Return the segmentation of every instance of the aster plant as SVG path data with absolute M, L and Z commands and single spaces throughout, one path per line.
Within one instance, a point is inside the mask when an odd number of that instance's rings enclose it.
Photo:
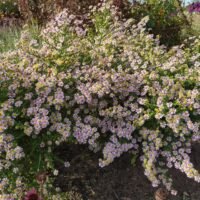
M 200 84 L 200 38 L 190 38 L 190 47 L 177 46 L 168 51 L 165 47 L 160 45 L 159 41 L 145 31 L 145 26 L 148 20 L 147 16 L 137 24 L 132 19 L 122 20 L 116 8 L 110 1 L 106 1 L 91 9 L 85 24 L 80 18 L 70 14 L 65 10 L 56 16 L 41 33 L 39 41 L 31 39 L 28 32 L 23 33 L 16 51 L 1 55 L 0 70 L 1 79 L 0 136 L 0 160 L 1 194 L 10 194 L 19 199 L 30 188 L 38 188 L 39 186 L 35 177 L 41 171 L 48 172 L 49 176 L 45 182 L 43 190 L 46 196 L 52 188 L 53 176 L 59 173 L 54 167 L 55 158 L 53 150 L 57 145 L 70 143 L 87 145 L 89 149 L 95 152 L 102 151 L 102 156 L 99 160 L 99 166 L 103 168 L 125 153 L 138 154 L 144 169 L 144 173 L 155 188 L 162 184 L 173 194 L 177 194 L 167 169 L 174 167 L 178 169 L 194 180 L 200 183 L 200 174 L 193 166 L 190 160 L 191 146 L 193 142 L 198 142 L 200 138 L 199 132 L 200 96 L 199 92 Z

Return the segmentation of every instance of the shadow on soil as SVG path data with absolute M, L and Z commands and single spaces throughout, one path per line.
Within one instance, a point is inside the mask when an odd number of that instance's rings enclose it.
M 155 189 L 151 185 L 151 184 L 143 173 L 143 169 L 139 161 L 135 168 L 130 163 L 130 155 L 125 155 L 115 160 L 115 162 L 104 168 L 100 168 L 98 165 L 98 159 L 100 156 L 89 151 L 83 146 L 68 146 L 66 145 L 59 149 L 57 154 L 61 159 L 69 161 L 71 165 L 68 169 L 58 164 L 57 168 L 59 169 L 60 173 L 55 183 L 58 186 L 64 191 L 75 191 L 82 195 L 83 200 L 153 200 Z M 170 196 L 168 200 L 200 200 L 200 185 L 192 180 L 187 178 L 184 174 L 175 169 L 171 169 L 171 173 L 174 180 L 174 186 L 179 192 L 177 196 Z M 200 145 L 194 145 L 192 152 L 192 160 L 196 168 L 200 170 Z

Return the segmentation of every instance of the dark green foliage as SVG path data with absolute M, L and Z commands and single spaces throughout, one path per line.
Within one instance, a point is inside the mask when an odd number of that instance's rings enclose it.
M 17 7 L 17 2 L 14 0 L 8 0 L 0 2 L 0 15 L 7 16 L 12 16 L 19 17 L 20 13 L 19 15 L 18 5 Z
M 138 3 L 133 6 L 132 11 L 132 16 L 138 20 L 145 16 L 149 15 L 149 21 L 147 25 L 149 31 L 155 35 L 159 35 L 161 44 L 165 44 L 166 46 L 171 47 L 171 46 L 181 44 L 182 40 L 183 40 L 182 35 L 182 29 L 185 28 L 189 28 L 190 26 L 188 21 L 183 11 L 183 9 L 181 5 L 180 4 L 179 0 L 169 0 L 165 1 L 159 0 L 145 0 L 144 3 Z

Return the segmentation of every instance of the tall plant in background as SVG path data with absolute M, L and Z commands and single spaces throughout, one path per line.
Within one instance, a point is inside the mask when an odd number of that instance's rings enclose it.
M 26 20 L 29 19 L 29 20 L 32 18 L 37 19 L 39 23 L 45 23 L 47 22 L 49 18 L 51 18 L 58 12 L 65 8 L 66 8 L 70 11 L 68 12 L 78 15 L 83 15 L 88 13 L 90 5 L 91 6 L 98 6 L 98 4 L 102 1 L 98 0 L 18 0 L 18 5 L 21 12 L 21 14 Z M 127 0 L 113 0 L 113 5 L 114 5 L 119 8 L 120 11 L 124 12 L 124 14 L 128 13 L 128 4 L 130 7 L 130 2 Z
M 7 16 L 10 17 L 12 16 L 19 17 L 19 11 L 17 3 L 17 0 L 7 0 L 3 1 L 0 1 L 0 18 L 1 16 L 3 17 Z
M 133 15 L 133 17 L 139 20 L 143 16 L 149 15 L 149 21 L 147 25 L 147 26 L 154 35 L 159 35 L 161 43 L 166 45 L 170 47 L 174 45 L 180 44 L 182 40 L 182 36 L 181 32 L 183 28 L 188 28 L 190 24 L 185 16 L 182 8 L 181 3 L 179 0 L 145 0 L 141 3 L 139 3 L 134 6 L 133 7 L 132 11 Z
M 21 15 L 24 19 L 28 20 L 32 18 L 32 14 L 30 8 L 30 4 L 29 0 L 18 0 L 17 4 Z
M 68 8 L 71 13 L 78 14 L 83 14 L 88 11 L 90 5 L 94 5 L 98 3 L 100 1 L 98 0 L 50 0 L 18 0 L 18 4 L 22 14 L 23 15 L 25 19 L 29 19 L 33 18 L 38 20 L 39 23 L 45 23 L 57 13 L 63 9 Z

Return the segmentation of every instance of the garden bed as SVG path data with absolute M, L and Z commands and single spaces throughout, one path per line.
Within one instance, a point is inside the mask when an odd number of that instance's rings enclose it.
M 155 13 L 137 17 L 138 21 L 133 17 L 126 19 L 119 11 L 119 6 L 115 6 L 115 1 L 105 1 L 101 5 L 92 8 L 87 16 L 82 17 L 71 14 L 68 10 L 64 10 L 48 23 L 45 28 L 38 25 L 27 25 L 14 36 L 11 28 L 9 37 L 7 29 L 0 31 L 0 37 L 4 38 L 1 43 L 0 84 L 0 199 L 5 200 L 135 200 L 153 200 L 155 191 L 157 197 L 166 193 L 174 195 L 167 198 L 156 198 L 156 200 L 198 200 L 200 192 L 199 188 L 200 176 L 199 151 L 200 131 L 200 37 L 189 31 L 190 37 L 182 43 L 182 23 L 177 23 L 175 19 L 164 25 L 176 27 L 178 31 L 173 31 L 173 41 L 169 43 L 162 37 L 154 37 L 155 32 L 151 31 L 154 26 L 154 22 L 159 22 L 156 26 L 160 31 L 160 17 L 154 19 Z M 160 2 L 158 9 L 163 22 L 170 16 L 174 16 L 175 4 L 170 5 L 171 9 L 164 13 L 165 6 Z
M 151 184 L 143 173 L 143 170 L 139 161 L 136 162 L 138 163 L 134 166 L 130 164 L 131 155 L 124 155 L 108 166 L 101 169 L 98 165 L 98 159 L 100 155 L 90 152 L 86 147 L 77 145 L 76 147 L 64 145 L 58 150 L 58 154 L 61 159 L 70 161 L 72 165 L 68 168 L 62 167 L 58 163 L 59 174 L 56 181 L 56 186 L 61 188 L 64 191 L 74 191 L 80 194 L 84 200 L 153 200 L 156 189 L 151 186 Z M 170 172 L 173 177 L 175 187 L 179 192 L 177 196 L 170 196 L 168 200 L 199 200 L 200 196 L 200 189 L 199 184 L 192 180 L 187 178 L 185 175 L 178 170 L 172 169 Z M 199 144 L 195 144 L 192 149 L 191 157 L 196 169 L 200 170 L 200 148 Z

